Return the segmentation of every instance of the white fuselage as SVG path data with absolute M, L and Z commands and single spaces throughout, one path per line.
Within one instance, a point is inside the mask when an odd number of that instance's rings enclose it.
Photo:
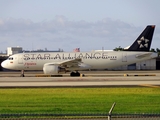
M 98 52 L 50 52 L 32 53 L 22 53 L 13 55 L 3 62 L 2 63 L 2 67 L 9 69 L 16 70 L 43 70 L 43 68 L 44 64 L 49 63 L 53 63 L 62 62 L 68 60 L 73 60 L 77 58 L 81 58 L 82 60 L 81 64 L 82 63 L 86 66 L 88 67 L 84 68 L 86 67 L 79 68 L 81 67 L 76 68 L 72 68 L 68 67 L 66 69 L 70 70 L 87 69 L 85 68 L 92 69 L 103 69 L 119 67 L 119 66 L 132 64 L 137 62 L 146 60 L 151 59 L 157 57 L 157 53 L 147 52 L 141 52 L 121 51 L 100 51 Z M 143 57 L 138 57 L 138 56 L 142 56 Z M 149 55 L 144 55 L 147 54 Z

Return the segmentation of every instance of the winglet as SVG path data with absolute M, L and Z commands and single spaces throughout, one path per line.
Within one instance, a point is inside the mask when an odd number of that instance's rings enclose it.
M 126 50 L 124 51 L 149 51 L 150 49 L 151 44 L 154 31 L 155 27 L 155 25 L 148 25 L 140 35 L 130 47 Z

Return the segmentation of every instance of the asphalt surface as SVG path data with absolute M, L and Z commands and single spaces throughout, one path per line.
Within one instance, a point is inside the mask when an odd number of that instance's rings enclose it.
M 142 86 L 155 87 L 159 87 L 160 85 L 160 71 L 82 71 L 82 74 L 85 74 L 85 77 L 69 77 L 69 73 L 65 74 L 63 74 L 63 77 L 42 77 L 43 73 L 41 72 L 27 72 L 25 73 L 25 77 L 18 77 L 20 76 L 20 72 L 1 72 L 0 75 L 0 87 L 4 88 L 7 87 L 97 87 L 116 86 Z M 38 75 L 42 76 L 40 77 L 34 77 Z

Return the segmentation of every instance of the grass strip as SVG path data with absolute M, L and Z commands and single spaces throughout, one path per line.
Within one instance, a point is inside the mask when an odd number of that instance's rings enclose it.
M 0 113 L 56 113 L 108 113 L 109 110 L 113 103 L 114 102 L 116 102 L 116 105 L 113 111 L 113 113 L 159 113 L 160 109 L 160 88 L 141 87 L 127 88 L 121 88 L 117 87 L 119 88 L 30 88 L 2 89 L 0 89 Z

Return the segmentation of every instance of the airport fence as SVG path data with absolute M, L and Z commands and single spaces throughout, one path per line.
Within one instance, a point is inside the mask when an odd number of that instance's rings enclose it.
M 63 113 L 55 114 L 49 114 L 45 113 L 39 114 L 31 114 L 27 113 L 21 114 L 15 113 L 17 114 L 0 114 L 0 120 L 30 120 L 40 120 L 45 119 L 50 120 L 54 119 L 58 120 L 69 119 L 75 120 L 80 119 L 87 119 L 91 120 L 89 119 L 102 120 L 112 120 L 110 119 L 115 120 L 160 120 L 160 114 L 113 114 L 111 115 L 107 113 L 96 113 L 98 114 L 94 113 L 72 113 L 66 114 L 68 113 L 62 114 Z
M 98 113 L 95 112 L 91 113 L 77 113 L 79 112 L 72 113 L 68 112 L 70 113 L 19 113 L 9 114 L 5 113 L 1 114 L 0 112 L 0 120 L 46 120 L 51 120 L 55 119 L 57 120 L 70 119 L 75 120 L 79 119 L 96 120 L 160 120 L 160 113 L 156 114 L 138 114 L 113 114 L 112 112 L 116 104 L 115 102 L 114 102 L 111 107 L 109 111 L 110 112 Z

